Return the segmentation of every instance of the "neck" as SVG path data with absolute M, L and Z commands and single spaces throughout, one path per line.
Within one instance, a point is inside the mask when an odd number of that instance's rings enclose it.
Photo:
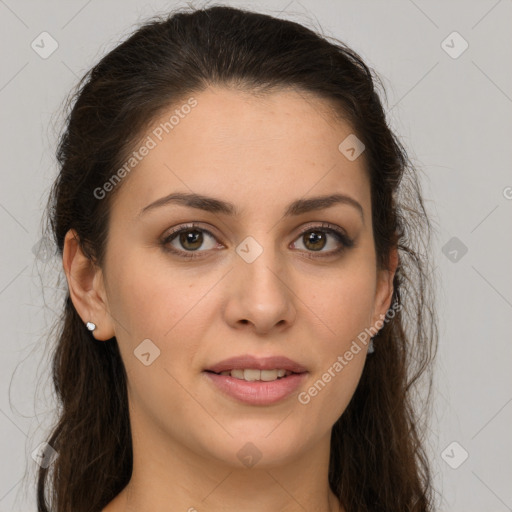
M 253 467 L 246 468 L 227 463 L 189 449 L 182 443 L 174 444 L 160 434 L 140 436 L 133 432 L 133 470 L 130 482 L 118 497 L 103 512 L 167 512 L 175 510 L 198 512 L 205 510 L 212 512 L 259 512 L 263 510 L 270 512 L 301 512 L 305 510 L 319 512 L 342 512 L 343 508 L 328 485 L 328 472 L 330 441 L 330 431 L 324 438 L 308 449 L 297 450 L 297 454 L 282 463 L 263 463 L 264 458 Z

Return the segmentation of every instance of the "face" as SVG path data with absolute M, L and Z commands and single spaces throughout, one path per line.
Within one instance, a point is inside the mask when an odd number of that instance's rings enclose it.
M 349 125 L 332 117 L 325 101 L 289 90 L 256 97 L 248 93 L 213 87 L 192 97 L 198 102 L 193 108 L 180 110 L 179 122 L 166 132 L 160 128 L 181 105 L 171 107 L 140 140 L 151 149 L 123 179 L 112 205 L 105 263 L 94 277 L 94 290 L 80 307 L 85 321 L 88 315 L 98 319 L 96 337 L 103 340 L 116 335 L 128 377 L 131 420 L 142 444 L 146 435 L 160 440 L 160 446 L 240 467 L 243 450 L 257 454 L 260 466 L 278 464 L 328 444 L 331 429 L 350 401 L 364 367 L 367 347 L 362 343 L 354 350 L 354 340 L 386 313 L 390 304 L 393 274 L 377 270 L 371 219 L 370 185 L 362 157 L 350 161 L 337 147 L 352 132 Z M 262 372 L 245 372 L 243 382 L 240 373 L 217 375 L 234 368 L 267 369 Z M 271 369 L 295 371 L 282 379 Z M 337 195 L 337 200 L 313 201 L 309 199 Z M 241 359 L 218 366 L 232 357 Z

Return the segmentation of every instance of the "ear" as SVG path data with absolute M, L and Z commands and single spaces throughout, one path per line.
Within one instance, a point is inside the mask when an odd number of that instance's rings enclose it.
M 399 263 L 398 250 L 396 246 L 390 251 L 389 266 L 387 269 L 380 269 L 377 273 L 377 282 L 375 299 L 374 304 L 374 308 L 371 325 L 373 326 L 380 320 L 382 320 L 390 307 L 394 289 L 393 284 L 394 277 Z
M 107 297 L 104 286 L 103 274 L 100 268 L 96 265 L 83 253 L 76 230 L 69 230 L 65 236 L 63 252 L 63 267 L 67 279 L 70 297 L 79 315 L 84 323 L 84 330 L 87 322 L 93 322 L 97 326 L 92 335 L 99 340 L 109 340 L 115 335 L 113 322 L 109 311 Z

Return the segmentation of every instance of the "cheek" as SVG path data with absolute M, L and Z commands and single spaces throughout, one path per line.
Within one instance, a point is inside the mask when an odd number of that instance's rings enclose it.
M 208 279 L 199 278 L 197 273 L 192 273 L 173 270 L 141 254 L 134 251 L 130 254 L 125 254 L 121 262 L 111 270 L 111 280 L 113 284 L 110 288 L 109 302 L 111 306 L 111 313 L 127 330 L 121 328 L 120 334 L 126 336 L 128 330 L 128 336 L 134 340 L 141 338 L 152 338 L 164 340 L 172 335 L 173 330 L 185 321 L 189 311 L 192 312 L 206 293 L 210 285 Z
M 310 294 L 306 304 L 311 314 L 311 321 L 320 328 L 326 335 L 322 336 L 327 346 L 328 353 L 344 351 L 358 335 L 370 326 L 374 306 L 375 292 L 375 276 L 370 266 L 347 267 L 338 273 L 333 273 L 329 277 L 316 282 L 315 293 Z
M 371 264 L 361 265 L 347 267 L 326 281 L 319 281 L 314 295 L 310 295 L 310 299 L 306 302 L 309 319 L 305 322 L 314 328 L 310 335 L 314 339 L 318 361 L 302 403 L 311 402 L 308 407 L 312 407 L 318 414 L 328 415 L 328 423 L 336 421 L 348 404 L 357 386 L 365 363 L 368 337 L 365 331 L 370 325 L 374 302 L 375 284 L 375 276 L 372 272 Z
M 317 364 L 307 385 L 298 397 L 298 401 L 310 420 L 308 427 L 312 435 L 316 432 L 331 428 L 346 409 L 358 385 L 366 360 L 367 345 L 358 338 L 368 326 L 372 305 L 371 282 L 367 279 L 355 279 L 351 286 L 340 286 L 332 287 L 332 294 L 324 296 L 323 300 L 313 301 L 312 309 L 316 308 L 318 315 L 328 327 L 328 330 L 321 322 L 317 328 L 317 333 L 312 332 L 312 339 L 315 339 L 316 353 L 318 357 Z
M 133 251 L 125 253 L 118 265 L 110 267 L 109 301 L 112 316 L 116 321 L 116 337 L 127 374 L 129 391 L 134 403 L 149 416 L 168 420 L 186 415 L 189 410 L 194 409 L 194 403 L 186 392 L 188 372 L 192 365 L 194 356 L 200 348 L 200 340 L 210 319 L 205 317 L 204 310 L 207 301 L 203 301 L 209 289 L 214 285 L 216 280 L 193 273 L 173 270 Z M 145 365 L 142 355 L 149 352 Z M 166 403 L 165 414 L 162 410 L 162 403 Z M 139 347 L 145 347 L 143 352 Z
M 218 314 L 213 290 L 220 277 L 212 273 L 201 273 L 196 270 L 178 270 L 162 263 L 161 258 L 150 259 L 147 255 L 141 256 L 134 251 L 125 256 L 120 264 L 111 271 L 113 286 L 112 316 L 117 320 L 116 335 L 123 360 L 128 373 L 132 391 L 140 395 L 142 400 L 148 400 L 143 396 L 160 396 L 160 400 L 183 408 L 188 402 L 185 394 L 182 401 L 172 400 L 172 396 L 181 396 L 190 376 L 190 369 L 197 366 L 197 356 L 203 348 L 205 336 Z M 143 342 L 158 356 L 150 366 L 144 366 L 136 356 L 142 350 Z M 143 341 L 150 339 L 151 343 Z
M 299 407 L 309 419 L 308 426 L 312 435 L 316 432 L 328 431 L 345 411 L 353 396 L 359 382 L 365 363 L 364 353 L 362 351 L 343 365 L 336 357 L 318 373 L 313 377 L 305 388 L 298 396 Z M 342 361 L 344 356 L 340 356 Z

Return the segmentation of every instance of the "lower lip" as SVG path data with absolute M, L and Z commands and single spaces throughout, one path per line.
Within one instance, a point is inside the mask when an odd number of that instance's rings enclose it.
M 286 377 L 267 382 L 261 381 L 253 381 L 251 382 L 210 372 L 204 372 L 211 382 L 219 389 L 226 394 L 242 402 L 253 405 L 270 405 L 286 398 L 292 394 L 300 386 L 307 376 L 307 372 L 299 374 L 292 374 Z

